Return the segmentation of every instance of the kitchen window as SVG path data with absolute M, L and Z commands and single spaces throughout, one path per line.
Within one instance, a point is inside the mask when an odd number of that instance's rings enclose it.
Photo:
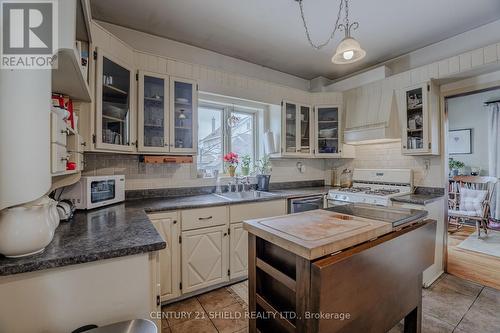
M 223 155 L 231 151 L 237 153 L 241 162 L 241 157 L 248 154 L 253 164 L 256 158 L 257 152 L 256 146 L 257 132 L 257 122 L 258 110 L 236 105 L 224 105 L 215 103 L 200 101 L 198 111 L 198 151 L 197 162 L 199 170 L 218 170 L 222 173 L 224 169 L 223 160 Z

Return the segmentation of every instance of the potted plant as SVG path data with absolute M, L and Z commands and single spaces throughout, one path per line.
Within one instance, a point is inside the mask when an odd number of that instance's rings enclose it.
M 248 176 L 250 172 L 250 167 L 251 159 L 250 155 L 247 154 L 243 156 L 241 162 L 241 170 L 242 176 Z
M 465 167 L 465 165 L 463 162 L 455 160 L 452 158 L 450 158 L 449 161 L 449 167 L 451 177 L 456 176 L 459 174 L 459 170 Z
M 228 154 L 224 155 L 223 159 L 227 166 L 227 169 L 230 176 L 233 177 L 235 176 L 235 171 L 237 166 L 239 162 L 238 158 L 238 154 L 237 154 L 233 152 L 229 152 Z
M 269 183 L 271 175 L 270 176 L 271 170 L 271 164 L 270 160 L 269 155 L 266 154 L 260 159 L 256 162 L 255 167 L 257 175 L 256 174 L 257 182 L 257 189 L 261 191 L 269 191 Z

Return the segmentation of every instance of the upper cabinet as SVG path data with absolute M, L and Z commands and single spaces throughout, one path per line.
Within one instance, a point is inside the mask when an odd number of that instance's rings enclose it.
M 197 99 L 197 89 L 194 81 L 141 71 L 138 76 L 139 82 L 138 125 L 139 123 L 138 152 L 175 153 L 187 153 L 192 154 L 196 153 Z
M 168 116 L 169 104 L 169 86 L 170 82 L 168 76 L 145 72 L 140 71 L 139 76 L 138 103 L 138 152 L 169 152 L 169 144 L 170 132 Z
M 402 89 L 400 94 L 402 109 L 402 152 L 406 155 L 439 155 L 440 142 L 439 139 L 440 119 L 439 108 L 439 89 L 433 82 L 429 82 L 415 86 Z
M 131 152 L 135 150 L 135 116 L 134 107 L 135 103 L 134 96 L 134 72 L 132 67 L 108 54 L 102 49 L 97 49 L 96 101 L 96 119 L 95 140 L 96 148 L 100 149 Z
M 341 108 L 337 105 L 325 105 L 323 106 L 316 106 L 315 109 L 315 154 L 316 156 L 331 157 L 341 157 L 342 148 L 341 141 Z
M 287 156 L 307 156 L 312 154 L 313 140 L 312 131 L 313 115 L 311 106 L 297 104 L 285 100 L 282 104 L 282 128 L 284 132 L 282 136 L 282 155 Z
M 195 81 L 171 77 L 170 82 L 170 142 L 169 144 L 170 152 L 187 153 L 196 153 L 197 143 L 197 85 Z
M 283 100 L 281 108 L 270 108 L 269 129 L 273 133 L 274 153 L 271 153 L 271 157 L 310 158 L 355 158 L 355 153 L 354 146 L 344 144 L 342 138 L 342 110 L 340 105 L 334 104 L 311 106 Z

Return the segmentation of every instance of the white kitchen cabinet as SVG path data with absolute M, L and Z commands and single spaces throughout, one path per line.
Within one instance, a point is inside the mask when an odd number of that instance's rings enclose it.
M 286 215 L 287 211 L 287 204 L 286 200 L 272 200 L 274 201 L 259 202 L 243 204 L 233 205 L 230 206 L 230 240 L 229 245 L 230 279 L 240 278 L 246 276 L 248 273 L 248 233 L 244 230 L 242 221 L 246 220 L 270 217 L 275 216 Z
M 168 213 L 164 213 L 154 214 L 149 216 L 154 226 L 167 244 L 166 248 L 159 251 L 160 278 L 161 302 L 180 296 L 180 246 L 179 242 L 180 226 L 177 212 L 170 212 Z
M 60 174 L 65 172 L 66 170 L 66 166 L 70 156 L 69 155 L 67 151 L 66 147 L 56 143 L 52 143 L 51 146 L 51 168 L 52 174 Z
M 181 232 L 182 268 L 182 292 L 186 293 L 227 281 L 228 281 L 229 236 L 227 225 L 219 226 Z
M 238 278 L 247 275 L 248 271 L 248 233 L 243 228 L 243 223 L 235 223 L 230 225 L 230 241 L 229 239 L 230 248 L 229 252 L 230 256 L 230 279 Z
M 223 225 L 227 225 L 228 218 L 227 214 L 227 206 L 220 206 L 218 207 L 209 207 L 186 210 L 181 211 L 182 225 L 182 231 L 204 228 L 215 226 Z
M 141 152 L 165 153 L 170 151 L 169 103 L 169 85 L 170 81 L 168 76 L 148 72 L 140 71 L 138 76 L 138 151 Z
M 313 114 L 311 106 L 295 103 L 288 101 L 282 101 L 282 141 L 281 145 L 282 149 L 281 155 L 286 156 L 303 156 L 307 157 L 312 155 L 313 147 L 313 138 L 312 134 L 313 130 Z
M 136 150 L 136 143 L 135 126 L 136 122 L 135 101 L 135 80 L 133 66 L 113 56 L 105 50 L 101 48 L 97 48 L 96 81 L 96 92 L 95 96 L 96 114 L 96 124 L 94 140 L 96 149 L 131 152 Z
M 315 106 L 314 114 L 315 136 L 315 156 L 320 157 L 341 157 L 342 150 L 341 133 L 341 105 L 322 105 L 320 106 Z
M 197 147 L 197 85 L 196 81 L 174 77 L 170 77 L 170 133 L 169 144 L 170 152 L 179 153 L 196 153 Z
M 402 147 L 402 153 L 405 155 L 439 155 L 440 145 L 440 120 L 439 97 L 439 87 L 431 81 L 426 83 L 402 89 L 400 93 L 400 103 L 402 110 L 402 133 L 401 137 Z
M 398 208 L 411 209 L 426 210 L 428 213 L 427 219 L 432 219 L 437 221 L 436 232 L 435 253 L 434 264 L 426 269 L 423 273 L 423 286 L 428 287 L 437 280 L 437 278 L 443 274 L 444 270 L 445 241 L 447 226 L 444 217 L 445 206 L 444 199 L 439 199 L 425 205 L 420 205 L 405 203 L 393 202 L 393 206 Z
M 230 223 L 238 223 L 246 220 L 264 218 L 273 216 L 286 215 L 287 213 L 287 201 L 283 199 L 279 199 L 281 200 L 276 200 L 259 202 L 240 204 L 231 205 L 229 210 L 230 218 Z

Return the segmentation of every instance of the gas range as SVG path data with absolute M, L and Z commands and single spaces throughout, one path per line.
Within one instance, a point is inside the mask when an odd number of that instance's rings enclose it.
M 407 194 L 412 192 L 413 182 L 412 169 L 354 169 L 353 174 L 353 186 L 349 188 L 343 188 L 330 190 L 328 196 L 328 205 L 333 206 L 348 203 L 363 203 L 384 206 L 390 206 L 391 202 L 390 198 L 401 195 Z

